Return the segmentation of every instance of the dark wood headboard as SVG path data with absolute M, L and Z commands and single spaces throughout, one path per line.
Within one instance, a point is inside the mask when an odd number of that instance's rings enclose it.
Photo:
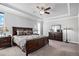
M 33 29 L 32 28 L 28 28 L 20 27 L 12 27 L 12 33 L 13 31 L 12 35 L 17 35 L 17 30 L 24 30 L 25 32 L 25 30 L 29 31 L 30 30 L 31 31 L 30 34 L 33 34 Z

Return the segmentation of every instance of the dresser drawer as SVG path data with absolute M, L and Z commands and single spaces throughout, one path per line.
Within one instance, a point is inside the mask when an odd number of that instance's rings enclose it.
M 2 39 L 4 40 L 0 40 L 0 44 L 3 43 L 7 42 L 11 42 L 11 40 L 9 39 Z
M 12 45 L 9 43 L 3 43 L 5 44 L 0 44 L 0 48 L 10 46 Z
M 4 39 L 3 42 L 7 42 L 11 40 L 9 39 Z
M 9 42 L 7 43 L 0 44 L 0 46 L 2 46 L 10 44 Z

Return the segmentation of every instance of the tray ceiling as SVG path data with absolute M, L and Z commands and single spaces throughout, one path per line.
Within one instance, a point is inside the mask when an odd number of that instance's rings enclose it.
M 68 9 L 68 4 L 66 3 L 46 3 L 46 7 L 47 6 L 51 6 L 51 9 L 49 10 L 50 14 L 46 14 L 40 15 L 39 11 L 40 10 L 35 7 L 40 6 L 41 6 L 45 4 L 45 3 L 11 3 L 5 4 L 5 3 L 1 5 L 3 5 L 15 10 L 19 11 L 23 13 L 25 13 L 31 16 L 35 17 L 39 19 L 44 19 L 53 17 L 57 17 L 63 15 L 68 15 L 68 13 L 71 15 L 69 16 L 77 16 L 78 14 L 78 4 L 76 3 L 71 3 L 70 2 L 69 7 Z M 69 12 L 67 11 L 71 11 Z

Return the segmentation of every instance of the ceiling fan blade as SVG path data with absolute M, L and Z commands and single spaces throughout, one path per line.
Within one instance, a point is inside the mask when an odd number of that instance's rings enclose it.
M 46 14 L 50 14 L 50 12 L 45 12 Z
M 38 9 L 41 9 L 39 8 L 41 7 L 37 6 Z
M 51 7 L 49 7 L 45 9 L 45 11 L 51 9 Z

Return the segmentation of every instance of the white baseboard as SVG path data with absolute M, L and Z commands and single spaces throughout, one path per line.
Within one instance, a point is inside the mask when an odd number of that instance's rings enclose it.
M 79 44 L 79 42 L 71 41 L 67 41 L 70 43 L 74 43 Z M 52 41 L 53 40 L 49 40 L 50 44 Z M 65 42 L 64 40 L 63 42 Z M 60 42 L 61 42 L 61 41 L 60 40 Z
M 71 43 L 75 43 L 79 44 L 79 42 L 69 41 Z

